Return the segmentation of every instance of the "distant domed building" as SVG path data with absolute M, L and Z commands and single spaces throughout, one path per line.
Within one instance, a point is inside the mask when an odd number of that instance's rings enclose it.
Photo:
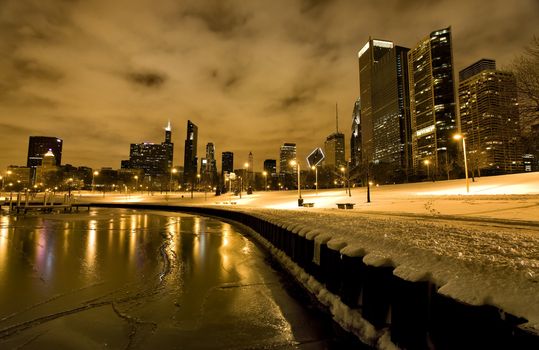
M 36 173 L 36 183 L 44 188 L 52 188 L 58 184 L 60 176 L 59 168 L 56 164 L 56 158 L 51 149 L 43 155 L 41 166 L 37 166 Z

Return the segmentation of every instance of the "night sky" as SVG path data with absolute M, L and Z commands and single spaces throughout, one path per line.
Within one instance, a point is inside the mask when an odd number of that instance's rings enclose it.
M 539 33 L 539 0 L 359 1 L 274 1 L 82 0 L 0 0 L 0 170 L 11 164 L 25 166 L 29 135 L 56 136 L 64 139 L 63 162 L 75 165 L 120 167 L 120 160 L 129 158 L 129 143 L 163 142 L 166 123 L 171 120 L 175 150 L 174 165 L 183 165 L 183 148 L 188 118 L 199 126 L 199 157 L 204 157 L 206 142 L 214 142 L 219 165 L 221 152 L 234 151 L 236 167 L 241 167 L 250 151 L 254 153 L 255 171 L 260 171 L 262 161 L 267 158 L 277 159 L 282 142 L 296 142 L 302 159 L 315 147 L 322 147 L 326 136 L 335 130 L 335 102 L 339 104 L 340 130 L 345 132 L 348 153 L 352 108 L 359 92 L 357 53 L 369 37 L 391 40 L 398 45 L 410 47 L 436 29 L 452 26 L 456 71 L 481 58 L 494 58 L 502 69 Z

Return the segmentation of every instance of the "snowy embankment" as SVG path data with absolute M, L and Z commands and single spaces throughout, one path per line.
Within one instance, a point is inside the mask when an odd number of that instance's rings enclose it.
M 126 198 L 103 198 L 104 201 L 127 202 L 165 203 L 169 205 L 215 207 L 228 210 L 241 211 L 322 243 L 327 243 L 330 248 L 350 257 L 362 257 L 365 264 L 373 266 L 392 266 L 394 275 L 409 281 L 429 281 L 438 287 L 439 293 L 471 305 L 491 305 L 511 314 L 528 320 L 527 326 L 539 335 L 539 172 L 480 178 L 470 184 L 470 193 L 466 193 L 464 179 L 458 180 L 397 185 L 372 186 L 371 191 L 371 202 L 366 204 L 366 188 L 355 188 L 348 197 L 344 189 L 312 190 L 301 191 L 303 199 L 314 204 L 314 208 L 298 208 L 297 191 L 258 192 L 240 197 L 227 194 L 216 197 L 196 192 L 193 199 L 180 193 L 167 197 L 137 195 Z M 287 264 L 284 256 L 285 264 L 319 297 L 327 292 L 317 281 L 303 272 L 293 263 Z M 356 203 L 353 210 L 338 210 L 335 203 Z M 363 327 L 370 338 L 380 336 Z M 338 308 L 340 303 L 334 302 L 332 306 Z M 277 250 L 275 255 L 284 255 Z M 340 317 L 347 317 L 342 311 Z M 355 318 L 350 323 L 358 322 Z
M 525 318 L 529 321 L 527 326 L 539 333 L 539 234 L 532 230 L 482 226 L 476 227 L 456 222 L 432 221 L 409 218 L 377 217 L 351 212 L 337 212 L 333 209 L 313 212 L 292 210 L 260 209 L 250 208 L 243 211 L 302 235 L 314 238 L 317 242 L 340 248 L 342 254 L 350 256 L 364 256 L 363 261 L 370 266 L 395 266 L 394 275 L 411 282 L 427 280 L 440 287 L 438 292 L 460 301 L 473 305 L 490 305 L 498 307 L 508 313 Z

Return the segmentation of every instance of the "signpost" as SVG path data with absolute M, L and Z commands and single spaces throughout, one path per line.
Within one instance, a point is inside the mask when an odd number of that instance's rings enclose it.
M 307 158 L 308 165 L 312 168 L 311 169 L 315 170 L 315 178 L 316 194 L 318 194 L 318 183 L 317 166 L 324 160 L 325 156 L 321 148 L 316 148 L 311 152 Z

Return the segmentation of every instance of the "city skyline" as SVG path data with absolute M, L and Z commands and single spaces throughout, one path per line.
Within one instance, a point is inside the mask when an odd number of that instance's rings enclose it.
M 481 58 L 493 58 L 502 70 L 523 50 L 539 27 L 535 18 L 539 5 L 533 0 L 519 0 L 510 7 L 500 1 L 472 3 L 462 2 L 389 1 L 375 4 L 307 1 L 300 2 L 244 3 L 229 1 L 200 4 L 188 2 L 180 6 L 171 1 L 150 2 L 141 0 L 128 3 L 97 1 L 91 3 L 61 2 L 49 5 L 30 1 L 6 1 L 1 10 L 0 31 L 3 58 L 0 62 L 0 70 L 6 74 L 0 88 L 0 126 L 1 142 L 0 167 L 25 164 L 28 136 L 55 136 L 65 141 L 62 162 L 80 166 L 119 168 L 121 160 L 128 157 L 127 145 L 136 142 L 161 140 L 164 122 L 171 121 L 176 155 L 174 165 L 182 165 L 183 137 L 187 120 L 191 120 L 200 128 L 198 153 L 203 154 L 203 146 L 212 141 L 217 155 L 230 150 L 241 165 L 252 151 L 256 158 L 255 169 L 262 170 L 262 160 L 278 158 L 280 145 L 287 142 L 297 144 L 298 157 L 303 160 L 314 148 L 322 146 L 326 137 L 334 128 L 334 104 L 339 104 L 346 143 L 346 159 L 350 157 L 348 144 L 353 105 L 359 94 L 357 54 L 369 36 L 391 41 L 400 46 L 412 47 L 428 33 L 451 25 L 453 38 L 455 73 Z M 488 16 L 484 15 L 485 5 L 489 8 Z

